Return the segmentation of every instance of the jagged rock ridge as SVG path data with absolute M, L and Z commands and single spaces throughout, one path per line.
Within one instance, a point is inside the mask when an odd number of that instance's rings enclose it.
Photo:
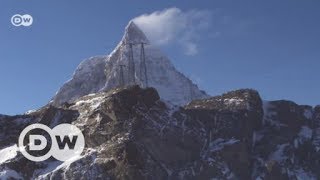
M 56 107 L 50 105 L 29 114 L 17 116 L 0 116 L 0 179 L 4 177 L 12 177 L 16 179 L 140 179 L 181 179 L 285 179 L 319 179 L 320 158 L 319 133 L 320 106 L 313 108 L 309 106 L 301 106 L 289 101 L 262 101 L 257 91 L 247 89 L 234 91 L 218 96 L 202 100 L 196 100 L 184 107 L 175 106 L 161 101 L 157 91 L 152 88 L 142 89 L 137 86 L 133 86 L 123 89 L 117 89 L 84 96 L 71 103 Z M 24 158 L 16 148 L 15 143 L 21 130 L 27 125 L 38 122 L 52 127 L 59 123 L 71 123 L 77 126 L 83 131 L 86 142 L 86 147 L 82 156 L 63 163 L 51 159 L 38 163 L 32 162 Z

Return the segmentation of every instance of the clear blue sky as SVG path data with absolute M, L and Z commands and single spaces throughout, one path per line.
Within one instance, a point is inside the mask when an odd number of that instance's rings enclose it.
M 63 83 L 69 79 L 76 67 L 83 59 L 96 55 L 109 54 L 121 38 L 125 27 L 129 20 L 144 13 L 150 13 L 172 7 L 176 7 L 184 11 L 189 11 L 194 9 L 211 11 L 217 14 L 212 20 L 214 32 L 218 32 L 217 37 L 209 38 L 204 34 L 198 41 L 199 50 L 198 54 L 191 56 L 185 55 L 178 47 L 169 45 L 162 47 L 178 69 L 198 82 L 200 87 L 212 95 L 217 95 L 230 90 L 241 88 L 253 88 L 258 90 L 265 100 L 289 99 L 301 104 L 308 104 L 313 105 L 320 104 L 320 83 L 319 79 L 320 61 L 320 0 L 269 0 L 235 1 L 225 0 L 181 1 L 163 0 L 159 1 L 139 0 L 119 0 L 115 1 L 97 0 L 92 1 L 84 0 L 1 0 L 0 6 L 0 114 L 14 114 L 37 108 L 47 103 Z M 11 15 L 18 14 L 31 14 L 35 20 L 31 27 L 15 27 L 10 24 Z

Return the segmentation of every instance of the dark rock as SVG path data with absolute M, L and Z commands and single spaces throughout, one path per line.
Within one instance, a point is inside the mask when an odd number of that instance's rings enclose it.
M 302 176 L 310 179 L 320 177 L 318 170 L 320 162 L 320 107 L 301 106 L 289 101 L 282 101 L 262 102 L 257 91 L 247 89 L 234 91 L 218 96 L 203 100 L 196 100 L 184 107 L 178 107 L 161 101 L 157 91 L 153 88 L 142 89 L 136 85 L 81 97 L 72 104 L 66 104 L 56 107 L 48 105 L 38 110 L 22 116 L 0 116 L 0 148 L 9 147 L 16 143 L 20 132 L 29 124 L 42 123 L 52 127 L 61 123 L 72 123 L 81 129 L 85 137 L 86 147 L 81 157 L 63 163 L 51 158 L 43 162 L 33 162 L 28 160 L 20 153 L 15 157 L 0 163 L 0 172 L 11 170 L 25 179 L 121 179 L 125 180 L 146 179 L 160 180 L 165 179 L 277 179 L 295 179 Z

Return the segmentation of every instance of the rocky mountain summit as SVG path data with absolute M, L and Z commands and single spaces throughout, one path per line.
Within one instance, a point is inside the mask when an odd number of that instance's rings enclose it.
M 184 106 L 178 106 L 162 101 L 155 88 L 141 88 L 137 86 L 130 86 L 126 88 L 118 88 L 87 95 L 57 107 L 50 104 L 36 111 L 27 114 L 16 116 L 0 116 L 0 179 L 147 179 L 170 179 L 174 180 L 197 179 L 319 179 L 320 159 L 320 107 L 301 106 L 289 101 L 263 101 L 258 92 L 250 89 L 237 90 L 218 96 L 201 100 L 195 100 Z M 18 150 L 16 145 L 19 134 L 23 128 L 32 123 L 40 123 L 53 127 L 60 123 L 72 123 L 81 129 L 85 137 L 86 145 L 84 153 L 79 157 L 75 157 L 63 163 L 52 158 L 42 162 L 33 162 L 26 159 Z
M 91 93 L 95 93 L 110 90 L 114 88 L 137 84 L 143 87 L 152 87 L 156 88 L 162 100 L 169 101 L 177 105 L 182 105 L 194 99 L 197 99 L 209 97 L 205 92 L 200 90 L 191 80 L 177 70 L 170 61 L 168 57 L 157 47 L 152 45 L 141 29 L 132 21 L 130 21 L 126 28 L 122 39 L 114 50 L 107 56 L 97 56 L 84 60 L 77 68 L 72 78 L 62 86 L 53 99 L 51 103 L 55 106 L 59 106 L 66 102 L 70 103 L 78 98 Z

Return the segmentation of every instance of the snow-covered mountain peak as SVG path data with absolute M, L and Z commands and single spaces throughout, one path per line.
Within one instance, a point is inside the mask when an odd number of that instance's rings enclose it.
M 129 44 L 131 43 L 136 44 L 145 43 L 149 43 L 149 41 L 148 39 L 141 29 L 132 21 L 130 21 L 128 25 L 126 27 L 124 35 L 121 42 L 124 44 Z
M 53 99 L 53 104 L 57 106 L 61 105 L 66 102 L 72 102 L 76 99 L 85 95 L 102 91 L 108 91 L 114 88 L 127 86 L 130 85 L 139 85 L 142 87 L 155 87 L 159 93 L 161 98 L 166 101 L 181 105 L 190 102 L 191 100 L 204 98 L 209 96 L 205 92 L 200 90 L 193 82 L 184 75 L 176 70 L 174 66 L 166 55 L 157 47 L 151 44 L 151 43 L 141 29 L 131 20 L 127 26 L 126 26 L 124 34 L 121 40 L 114 50 L 108 56 L 98 57 L 94 59 L 90 58 L 81 63 L 75 72 L 71 80 L 65 83 Z

